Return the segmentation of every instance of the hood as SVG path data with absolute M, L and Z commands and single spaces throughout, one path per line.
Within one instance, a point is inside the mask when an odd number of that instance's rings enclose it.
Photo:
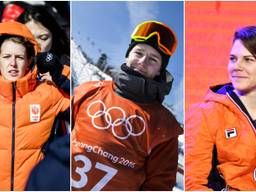
M 207 92 L 205 98 L 203 99 L 207 102 L 208 101 L 213 101 L 222 103 L 223 102 L 227 99 L 227 95 L 228 91 L 233 90 L 233 87 L 231 83 L 226 83 L 228 84 L 223 84 L 219 85 L 211 86 Z
M 7 35 L 12 35 L 24 37 L 26 39 L 34 45 L 35 54 L 36 54 L 41 51 L 40 50 L 39 46 L 34 37 L 30 31 L 25 25 L 18 22 L 3 22 L 5 23 L 0 23 L 0 35 L 4 34 Z
M 227 84 L 219 85 L 211 87 L 210 88 L 207 93 L 205 98 L 205 102 L 213 102 L 218 103 L 227 108 L 231 111 L 235 113 L 239 114 L 242 112 L 246 115 L 248 119 L 250 119 L 252 126 L 253 124 L 255 128 L 256 127 L 256 123 L 251 116 L 244 105 L 240 99 L 234 91 L 234 88 L 231 82 Z
M 12 101 L 13 97 L 13 84 L 15 84 L 16 99 L 22 98 L 24 95 L 31 91 L 35 88 L 37 82 L 36 78 L 37 74 L 37 70 L 36 66 L 33 66 L 29 72 L 23 77 L 14 82 L 7 80 L 3 79 L 3 78 L 0 74 L 0 94 L 4 99 L 8 101 Z M 26 26 L 20 23 L 16 22 L 3 22 L 5 23 L 0 23 L 0 35 L 4 34 L 7 35 L 12 35 L 24 37 L 26 39 L 34 45 L 35 54 L 37 54 L 40 50 L 40 49 L 37 43 L 32 34 Z
M 234 95 L 234 91 L 233 93 L 234 88 L 231 83 L 226 83 L 228 84 L 223 84 L 210 87 L 204 99 L 205 102 L 214 102 L 219 103 L 229 108 L 233 111 L 237 111 L 237 107 L 236 106 L 231 99 L 232 95 Z
M 16 99 L 22 98 L 24 95 L 31 91 L 35 88 L 37 82 L 36 78 L 37 74 L 37 70 L 36 66 L 33 66 L 31 70 L 23 77 L 14 82 L 7 80 L 3 79 L 3 78 L 0 74 L 0 95 L 5 99 L 8 101 L 12 101 L 13 97 L 13 84 L 15 84 Z M 12 35 L 24 37 L 26 39 L 31 43 L 34 45 L 35 54 L 37 54 L 40 50 L 40 49 L 34 37 L 27 27 L 24 25 L 20 23 L 16 22 L 6 22 L 4 23 L 0 23 L 0 35 Z

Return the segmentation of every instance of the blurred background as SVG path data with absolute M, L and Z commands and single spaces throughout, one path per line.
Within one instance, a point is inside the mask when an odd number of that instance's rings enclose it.
M 223 84 L 229 82 L 228 77 L 227 67 L 229 60 L 229 53 L 231 48 L 233 35 L 236 29 L 239 28 L 250 25 L 255 25 L 256 11 L 256 2 L 250 1 L 208 1 L 206 2 L 202 1 L 200 2 L 185 2 L 185 79 L 185 111 L 187 112 L 193 103 L 202 102 L 208 88 L 211 86 L 218 84 Z

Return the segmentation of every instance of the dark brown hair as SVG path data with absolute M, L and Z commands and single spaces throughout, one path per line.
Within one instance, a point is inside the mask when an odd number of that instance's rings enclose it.
M 239 29 L 235 32 L 233 42 L 236 40 L 241 40 L 243 44 L 254 57 L 256 58 L 256 26 L 249 26 Z

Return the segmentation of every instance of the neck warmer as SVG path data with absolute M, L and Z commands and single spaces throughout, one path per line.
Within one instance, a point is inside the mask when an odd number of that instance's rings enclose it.
M 168 72 L 166 70 L 166 76 L 165 80 L 158 81 L 156 80 L 147 78 L 143 76 L 139 73 L 126 66 L 126 64 L 121 65 L 121 70 L 114 72 L 113 73 L 113 80 L 116 86 L 115 92 L 122 96 L 123 97 L 138 103 L 151 103 L 155 101 L 162 103 L 166 94 L 167 96 L 171 90 L 173 79 L 172 75 Z

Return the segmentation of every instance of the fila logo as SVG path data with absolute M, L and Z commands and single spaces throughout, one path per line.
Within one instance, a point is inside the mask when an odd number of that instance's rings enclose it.
M 31 104 L 30 107 L 30 122 L 39 122 L 40 120 L 40 105 L 38 104 Z
M 225 129 L 225 134 L 227 139 L 232 138 L 237 136 L 237 133 L 236 128 L 227 128 L 229 129 Z

